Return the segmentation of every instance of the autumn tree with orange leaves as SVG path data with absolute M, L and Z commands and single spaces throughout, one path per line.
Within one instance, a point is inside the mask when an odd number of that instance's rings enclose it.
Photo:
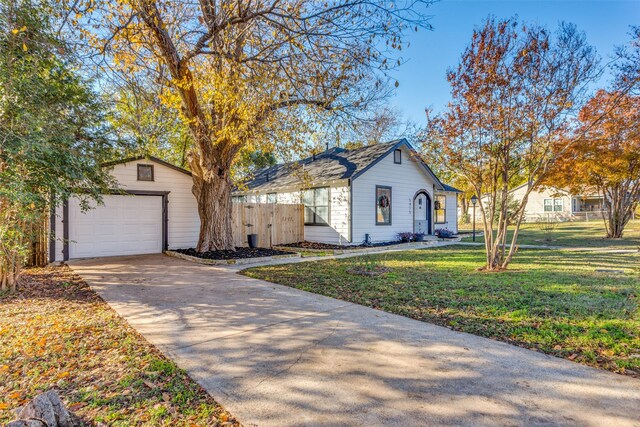
M 431 0 L 402 0 L 394 3 L 378 0 L 332 0 L 319 2 L 314 0 L 201 0 L 194 2 L 171 0 L 154 0 L 90 1 L 74 2 L 70 16 L 82 29 L 82 37 L 105 55 L 105 71 L 118 71 L 123 78 L 134 75 L 144 77 L 149 85 L 153 85 L 163 103 L 173 109 L 192 134 L 193 147 L 188 154 L 188 163 L 193 175 L 193 193 L 196 197 L 201 225 L 197 251 L 234 250 L 231 215 L 232 167 L 243 151 L 303 151 L 304 140 L 297 135 L 313 130 L 321 123 L 354 117 L 386 93 L 386 72 L 400 63 L 398 52 L 404 47 L 403 34 L 428 26 L 426 10 Z
M 577 194 L 596 192 L 603 196 L 603 217 L 607 238 L 622 238 L 625 226 L 631 218 L 640 201 L 640 96 L 628 95 L 615 91 L 600 90 L 582 109 L 578 117 L 579 123 L 575 138 L 576 142 L 563 150 L 551 174 L 546 181 L 555 185 L 569 188 Z
M 584 96 L 584 88 L 597 74 L 597 61 L 594 49 L 587 43 L 584 35 L 571 24 L 563 24 L 553 33 L 540 26 L 521 23 L 514 19 L 500 20 L 489 17 L 482 27 L 475 30 L 458 66 L 450 70 L 447 77 L 452 89 L 452 100 L 443 114 L 430 118 L 430 135 L 434 136 L 441 149 L 443 163 L 454 173 L 460 175 L 471 185 L 478 196 L 489 201 L 479 205 L 484 233 L 486 256 L 485 271 L 498 271 L 507 268 L 516 250 L 519 230 L 522 223 L 529 194 L 541 184 L 555 158 L 554 148 L 566 130 L 568 115 L 574 113 Z M 524 181 L 526 185 L 523 199 L 519 202 L 514 215 L 511 211 L 509 192 L 513 185 Z M 507 229 L 515 215 L 512 239 L 507 240 Z

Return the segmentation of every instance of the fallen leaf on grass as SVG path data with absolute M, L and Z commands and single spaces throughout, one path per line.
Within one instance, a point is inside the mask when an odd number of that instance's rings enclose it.
M 63 268 L 31 269 L 25 271 L 17 298 L 0 298 L 5 316 L 0 316 L 0 383 L 0 427 L 14 417 L 9 410 L 27 403 L 26 397 L 31 396 L 43 389 L 57 388 L 64 399 L 70 401 L 69 410 L 86 419 L 95 421 L 96 427 L 109 425 L 113 420 L 125 425 L 159 425 L 148 420 L 160 415 L 165 425 L 187 425 L 191 422 L 200 427 L 206 419 L 215 421 L 222 410 L 204 390 L 179 371 L 169 376 L 164 370 L 151 372 L 150 361 L 171 365 L 158 351 L 128 326 L 118 315 L 67 268 Z M 177 379 L 193 398 L 178 409 L 172 405 L 173 393 L 164 388 Z M 156 404 L 157 414 L 147 412 Z M 229 416 L 228 421 L 236 427 L 238 423 Z
M 69 408 L 72 411 L 76 411 L 88 405 L 87 404 L 86 402 L 78 402 L 70 405 Z
M 150 381 L 146 380 L 143 380 L 144 384 L 151 389 L 155 389 L 159 387 L 154 383 Z
M 570 360 L 573 360 L 577 358 L 578 356 L 578 354 L 576 353 L 571 354 L 573 355 L 568 356 L 569 361 Z

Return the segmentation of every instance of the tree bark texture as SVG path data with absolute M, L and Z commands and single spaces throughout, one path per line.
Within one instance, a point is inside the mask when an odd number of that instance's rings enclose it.
M 638 204 L 638 184 L 632 188 L 630 188 L 626 185 L 620 185 L 610 188 L 601 188 L 600 191 L 604 196 L 604 207 L 605 225 L 607 234 L 607 238 L 622 238 L 626 225 L 633 216 L 633 214 Z
M 211 178 L 205 179 L 194 174 L 192 191 L 197 200 L 200 223 L 200 231 L 198 243 L 196 249 L 199 253 L 214 250 L 235 250 L 232 229 L 232 210 L 231 199 L 232 183 L 227 174 L 220 176 L 213 174 L 208 174 Z

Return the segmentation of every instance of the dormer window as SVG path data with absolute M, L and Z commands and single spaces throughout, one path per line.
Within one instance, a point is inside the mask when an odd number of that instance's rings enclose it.
M 394 152 L 394 163 L 397 164 L 401 164 L 402 162 L 402 150 L 400 149 L 396 149 Z
M 138 164 L 137 167 L 137 180 L 140 181 L 154 181 L 154 172 L 153 165 L 147 164 Z

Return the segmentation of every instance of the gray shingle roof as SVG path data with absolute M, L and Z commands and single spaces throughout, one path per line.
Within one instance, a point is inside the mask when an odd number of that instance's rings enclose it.
M 451 186 L 444 183 L 442 183 L 443 186 L 445 191 L 449 192 L 453 192 L 462 193 L 462 191 L 456 188 Z
M 291 187 L 298 187 L 306 183 L 314 185 L 342 179 L 353 179 L 363 172 L 397 147 L 405 144 L 412 152 L 413 149 L 404 138 L 386 143 L 377 144 L 351 150 L 335 147 L 311 157 L 299 161 L 280 164 L 258 171 L 250 181 L 244 183 L 244 187 L 250 191 L 261 190 L 266 191 L 273 189 Z M 433 176 L 438 184 L 441 183 L 425 163 L 424 168 Z

